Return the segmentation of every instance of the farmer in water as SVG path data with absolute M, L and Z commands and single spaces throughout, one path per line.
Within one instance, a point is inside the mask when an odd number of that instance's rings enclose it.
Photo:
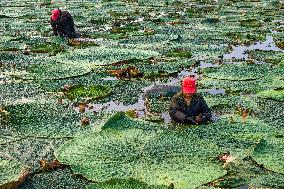
M 78 37 L 78 33 L 77 35 L 74 28 L 74 23 L 73 19 L 71 15 L 68 11 L 61 11 L 59 8 L 52 10 L 51 23 L 52 28 L 54 36 L 58 36 L 70 38 L 76 38 Z
M 196 93 L 196 84 L 195 86 L 196 80 L 192 77 L 187 77 L 183 79 L 182 84 L 182 91 L 173 96 L 171 102 L 169 110 L 169 113 L 172 119 L 177 122 L 187 124 L 192 124 L 196 125 L 203 124 L 211 120 L 212 115 L 210 110 L 208 106 L 203 98 L 200 94 Z

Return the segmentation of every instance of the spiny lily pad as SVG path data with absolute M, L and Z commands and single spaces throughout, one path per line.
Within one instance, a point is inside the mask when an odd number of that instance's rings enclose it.
M 280 90 L 266 90 L 258 93 L 257 95 L 262 98 L 266 98 L 278 101 L 284 101 L 284 90 L 282 89 L 278 89 Z
M 26 181 L 19 186 L 20 189 L 36 189 L 40 188 L 42 189 L 46 189 L 50 188 L 57 189 L 62 188 L 60 189 L 67 188 L 78 188 L 82 189 L 86 187 L 91 182 L 85 179 L 74 175 L 70 169 L 69 168 L 65 168 L 63 169 L 59 169 L 51 171 L 42 172 L 38 174 L 34 174 L 27 178 Z
M 62 163 L 70 165 L 74 173 L 81 174 L 89 179 L 101 182 L 106 181 L 112 178 L 124 179 L 133 178 L 143 181 L 150 185 L 165 185 L 169 186 L 173 184 L 175 188 L 194 188 L 203 184 L 209 182 L 227 173 L 216 163 L 211 158 L 220 153 L 218 148 L 213 144 L 197 138 L 190 133 L 186 132 L 169 132 L 145 131 L 141 129 L 109 130 L 109 129 L 98 133 L 87 135 L 81 138 L 78 138 L 63 145 L 56 151 L 55 155 Z
M 280 64 L 280 63 L 284 58 L 284 53 L 280 51 L 267 51 L 255 50 L 253 51 L 249 51 L 249 55 L 250 57 L 259 61 L 263 61 L 269 63 L 276 64 L 276 65 Z
M 245 20 L 241 20 L 240 22 L 240 26 L 247 27 L 260 27 L 261 26 L 261 22 L 257 19 L 247 19 Z
M 103 98 L 111 93 L 111 89 L 109 87 L 101 85 L 86 86 L 82 85 L 77 85 L 72 87 L 67 91 L 67 92 L 66 96 L 70 99 L 83 98 L 91 98 L 89 99 Z
M 279 173 L 284 174 L 284 158 L 283 160 L 284 154 L 283 155 L 284 149 L 283 135 L 277 135 L 273 137 L 268 137 L 259 144 L 256 147 L 252 155 L 253 159 L 259 164 L 261 164 L 266 168 L 275 172 Z
M 264 123 L 263 121 L 248 115 L 245 119 L 240 116 L 232 114 L 228 114 L 223 116 L 217 121 L 211 124 L 205 126 L 197 127 L 195 131 L 201 138 L 205 138 L 221 147 L 225 151 L 229 151 L 234 156 L 241 159 L 251 154 L 255 146 L 259 143 L 262 138 L 268 137 L 278 132 L 276 128 L 274 128 Z
M 219 188 L 237 188 L 241 186 L 249 185 L 250 181 L 254 178 L 260 175 L 264 175 L 268 173 L 268 171 L 263 168 L 259 167 L 250 157 L 246 157 L 246 158 L 242 160 L 240 159 L 236 160 L 233 162 L 231 162 L 226 166 L 228 173 L 227 175 L 215 181 L 214 181 L 209 185 Z
M 3 188 L 11 188 L 16 186 L 17 185 L 16 182 L 18 182 L 20 180 L 22 171 L 26 168 L 20 163 L 14 160 L 7 160 L 0 158 L 0 172 L 1 170 L 0 177 L 0 187 Z
M 72 63 L 65 64 L 63 63 L 54 63 L 52 64 L 37 64 L 29 65 L 27 69 L 28 74 L 23 76 L 21 76 L 25 79 L 47 80 L 57 79 L 61 79 L 73 77 L 77 77 L 88 73 L 92 70 L 86 64 Z
M 206 76 L 217 79 L 242 81 L 243 80 L 254 80 L 263 77 L 268 73 L 269 69 L 270 68 L 266 65 L 254 65 L 244 64 L 240 64 L 238 65 L 224 65 L 214 72 L 213 72 L 206 74 Z
M 0 85 L 1 96 L 0 97 L 0 104 L 6 105 L 4 104 L 10 104 L 18 100 L 23 100 L 27 98 L 31 98 L 36 96 L 44 92 L 37 84 L 26 82 L 17 81 L 15 82 L 9 82 L 1 84 Z
M 69 103 L 65 101 L 61 104 L 55 99 L 49 96 L 49 100 L 45 99 L 29 99 L 25 102 L 18 102 L 14 104 L 6 105 L 5 109 L 10 112 L 10 121 L 8 126 L 9 132 L 15 133 L 20 133 L 24 136 L 34 136 L 57 137 L 71 137 L 79 133 L 82 133 L 88 130 L 91 130 L 91 125 L 87 127 L 82 127 L 80 124 L 81 117 L 72 107 Z
M 110 118 L 109 118 L 107 122 L 103 125 L 101 129 L 103 130 L 110 129 L 120 130 L 137 128 L 145 130 L 156 130 L 163 129 L 156 125 L 154 124 L 141 121 L 138 121 L 127 116 L 126 115 L 126 114 L 122 112 L 119 112 L 115 114 Z
M 261 175 L 251 180 L 251 181 L 249 185 L 252 187 L 257 188 L 284 188 L 284 178 L 283 174 L 276 173 L 270 172 L 269 173 Z
M 53 55 L 54 55 L 60 52 L 64 52 L 65 51 L 64 47 L 60 46 L 61 45 L 51 44 L 40 44 L 38 45 L 37 45 L 31 48 L 31 52 L 38 53 L 49 53 Z
M 59 61 L 63 62 L 67 60 L 74 62 L 77 64 L 83 63 L 87 63 L 95 65 L 108 65 L 119 61 L 131 59 L 132 58 L 143 59 L 151 57 L 154 57 L 159 55 L 159 53 L 154 51 L 149 51 L 138 49 L 116 48 L 102 47 L 104 46 L 100 47 L 92 47 L 84 49 L 76 49 L 69 54 L 68 53 L 58 56 Z
M 154 185 L 150 186 L 143 182 L 138 181 L 134 179 L 121 180 L 115 179 L 117 180 L 111 180 L 106 182 L 94 184 L 88 186 L 87 189 L 168 189 L 168 187 L 166 186 L 156 186 Z
M 99 100 L 101 102 L 110 102 L 108 101 L 120 102 L 124 104 L 125 105 L 130 105 L 138 103 L 140 103 L 140 107 L 143 108 L 142 96 L 143 88 L 144 88 L 151 85 L 152 82 L 150 80 L 138 79 L 133 79 L 129 80 L 118 80 L 112 88 L 112 92 L 111 95 Z
M 61 145 L 69 139 L 52 139 L 36 138 L 32 138 L 28 137 L 26 138 L 22 138 L 2 144 L 0 147 L 1 155 L 7 158 L 10 158 L 18 161 L 25 165 L 29 166 L 30 170 L 34 172 L 35 172 L 39 171 L 40 167 L 39 161 L 44 160 L 51 161 L 55 159 L 53 152 Z
M 97 69 L 85 75 L 68 78 L 64 79 L 52 80 L 33 80 L 33 83 L 37 84 L 42 90 L 52 92 L 57 92 L 65 86 L 73 86 L 82 85 L 86 86 L 99 85 L 108 86 L 112 87 L 119 81 L 115 79 L 117 78 L 113 78 L 113 80 L 106 80 L 104 79 L 110 77 L 110 75 L 106 73 L 102 70 L 101 69 Z
M 172 51 L 167 53 L 166 56 L 171 57 L 176 57 L 187 58 L 191 58 L 192 56 L 192 54 L 190 50 L 176 49 Z
M 284 122 L 284 113 L 283 115 L 284 109 L 284 103 L 280 101 L 278 101 L 267 99 L 261 98 L 258 98 L 254 99 L 257 104 L 259 108 L 258 107 L 259 112 L 258 113 L 258 117 L 264 121 L 266 123 L 272 126 L 273 127 L 277 128 L 279 133 L 283 133 L 284 132 L 283 128 Z
M 236 81 L 228 80 L 222 80 L 211 78 L 203 78 L 200 82 L 199 80 L 198 85 L 202 88 L 212 88 L 223 89 L 229 94 L 236 94 L 241 93 L 241 94 L 245 93 L 247 94 L 260 92 L 264 90 L 271 89 L 276 89 L 284 87 L 284 80 L 283 80 L 278 76 L 272 73 L 268 73 L 270 74 L 266 76 L 259 79 L 253 80 Z

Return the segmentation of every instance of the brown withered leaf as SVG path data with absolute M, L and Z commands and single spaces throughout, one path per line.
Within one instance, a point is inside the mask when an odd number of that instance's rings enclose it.
M 242 112 L 242 121 L 244 125 L 246 121 L 249 113 L 249 111 L 250 110 L 246 109 Z
M 90 121 L 88 117 L 83 117 L 81 120 L 81 125 L 89 125 L 90 123 Z
M 109 73 L 119 78 L 126 78 L 141 77 L 142 75 L 139 70 L 139 69 L 133 66 L 129 66 L 129 67 L 123 69 L 109 70 L 108 69 L 108 73 Z
M 51 170 L 51 168 L 50 163 L 46 160 L 41 160 L 39 161 L 40 167 L 40 168 L 42 171 L 46 171 Z
M 80 103 L 79 106 L 79 112 L 84 113 L 85 111 L 86 104 L 84 103 Z
M 52 169 L 61 168 L 63 165 L 56 159 L 52 161 L 51 161 L 50 165 Z

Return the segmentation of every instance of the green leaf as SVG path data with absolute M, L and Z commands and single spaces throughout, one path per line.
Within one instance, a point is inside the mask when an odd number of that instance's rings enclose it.
M 273 137 L 268 137 L 259 144 L 256 147 L 252 155 L 253 159 L 259 164 L 261 164 L 266 168 L 275 172 L 279 173 L 284 174 L 284 141 L 283 139 L 284 135 L 279 134 Z
M 140 59 L 144 59 L 155 56 L 153 57 L 160 55 L 157 52 L 138 49 L 132 49 L 113 47 L 114 48 L 106 47 L 102 47 L 93 47 L 82 49 L 76 49 L 68 54 L 68 53 L 60 55 L 57 56 L 57 59 L 62 62 L 70 61 L 77 64 L 86 63 L 94 65 L 109 65 L 119 61 L 126 60 L 134 58 Z
M 143 182 L 135 180 L 136 179 L 132 179 L 122 180 L 114 179 L 106 182 L 94 184 L 88 186 L 87 189 L 168 189 L 168 187 L 164 186 L 160 186 L 152 185 L 150 186 Z
M 283 174 L 276 173 L 270 172 L 269 173 L 261 175 L 251 180 L 250 185 L 251 187 L 260 188 L 283 188 L 284 186 L 284 178 Z
M 6 188 L 5 187 L 9 188 L 9 186 L 13 186 L 13 183 L 18 181 L 20 179 L 21 173 L 24 169 L 24 166 L 20 163 L 16 161 L 12 160 L 7 160 L 0 158 L 0 185 L 1 189 L 2 187 Z
M 71 89 L 67 92 L 66 96 L 70 99 L 73 100 L 77 98 L 85 98 L 92 99 L 103 98 L 111 94 L 111 90 L 109 87 L 101 85 L 94 85 L 90 86 L 76 85 L 78 86 L 71 87 Z
M 58 137 L 71 137 L 79 133 L 83 133 L 91 130 L 93 126 L 86 126 L 82 127 L 80 123 L 81 117 L 82 115 L 78 114 L 70 105 L 65 99 L 63 104 L 59 104 L 57 100 L 50 97 L 47 101 L 46 97 L 42 99 L 27 99 L 23 102 L 19 101 L 17 103 L 9 105 L 5 107 L 10 113 L 10 122 L 7 128 L 12 132 L 20 133 L 21 135 L 32 136 Z
M 274 100 L 279 101 L 284 101 L 284 90 L 282 89 L 278 90 L 267 90 L 257 93 L 257 97 L 258 96 L 262 98 L 265 98 Z
M 91 134 L 68 142 L 60 147 L 54 154 L 60 162 L 70 165 L 72 169 L 75 173 L 80 174 L 91 180 L 103 182 L 113 178 L 124 179 L 132 178 L 140 180 L 150 185 L 169 185 L 173 184 L 176 188 L 193 188 L 218 178 L 226 173 L 218 163 L 214 162 L 213 158 L 220 152 L 216 145 L 205 140 L 198 138 L 190 132 L 175 132 L 171 131 L 167 132 L 139 129 L 113 130 L 108 129 L 95 134 Z M 145 127 L 148 127 L 145 121 Z
M 269 67 L 266 65 L 260 65 L 240 64 L 233 64 L 231 65 L 224 65 L 216 70 L 215 72 L 210 73 L 206 74 L 206 76 L 217 79 L 231 80 L 235 81 L 252 80 L 253 80 L 264 77 L 267 73 L 269 71 Z
M 66 64 L 62 63 L 51 63 L 49 64 L 33 64 L 28 66 L 27 70 L 28 74 L 23 76 L 24 79 L 32 79 L 43 80 L 62 79 L 72 77 L 76 77 L 87 74 L 91 71 L 87 64 L 70 63 Z

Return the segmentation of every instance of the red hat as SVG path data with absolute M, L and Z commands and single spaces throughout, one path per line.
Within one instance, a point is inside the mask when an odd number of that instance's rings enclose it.
M 185 93 L 195 93 L 196 91 L 196 85 L 195 87 L 196 80 L 192 77 L 187 77 L 183 79 L 182 82 L 182 92 Z
M 53 11 L 52 9 L 52 14 L 51 19 L 53 20 L 57 20 L 60 14 L 60 11 L 58 9 L 54 9 Z

